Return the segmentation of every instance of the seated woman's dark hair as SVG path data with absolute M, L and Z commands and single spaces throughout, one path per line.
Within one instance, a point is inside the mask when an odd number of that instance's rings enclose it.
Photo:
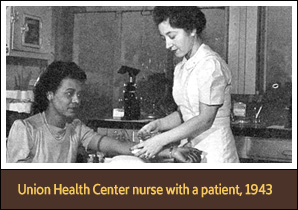
M 197 29 L 197 33 L 199 36 L 204 29 L 206 25 L 206 19 L 204 13 L 198 7 L 194 6 L 158 6 L 154 8 L 153 13 L 153 18 L 156 25 L 159 25 L 161 22 L 169 20 L 171 27 L 176 28 L 181 28 L 188 32 L 192 31 L 193 29 Z
M 34 114 L 45 111 L 47 109 L 49 102 L 47 98 L 47 93 L 51 91 L 51 92 L 55 93 L 58 88 L 60 85 L 62 80 L 66 78 L 75 79 L 81 82 L 85 82 L 87 78 L 86 74 L 85 73 L 78 65 L 73 62 L 54 61 L 54 62 L 50 64 L 44 72 L 40 75 L 39 80 L 36 85 L 33 91 L 34 93 L 34 101 L 32 111 L 33 115 Z

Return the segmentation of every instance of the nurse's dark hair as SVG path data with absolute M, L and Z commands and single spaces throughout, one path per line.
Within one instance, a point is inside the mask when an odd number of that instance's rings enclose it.
M 85 82 L 87 78 L 85 73 L 75 62 L 54 61 L 48 66 L 44 72 L 40 75 L 39 80 L 35 86 L 33 91 L 34 93 L 34 101 L 32 111 L 33 115 L 34 114 L 45 111 L 48 107 L 49 103 L 47 96 L 48 92 L 52 92 L 55 93 L 61 84 L 61 81 L 66 78 L 75 79 L 81 82 Z
M 156 25 L 159 25 L 161 22 L 169 20 L 171 27 L 184 29 L 185 31 L 190 32 L 195 29 L 197 30 L 197 33 L 199 36 L 204 29 L 206 25 L 206 19 L 204 13 L 198 7 L 194 6 L 158 6 L 154 8 L 153 13 L 153 18 Z

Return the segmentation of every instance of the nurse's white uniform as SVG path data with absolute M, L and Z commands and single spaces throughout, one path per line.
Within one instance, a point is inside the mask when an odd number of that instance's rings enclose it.
M 199 108 L 199 102 L 209 105 L 218 105 L 222 104 L 218 111 L 212 127 L 208 130 L 197 136 L 187 141 L 189 145 L 203 151 L 203 157 L 202 162 L 215 163 L 224 163 L 239 162 L 238 156 L 233 135 L 230 126 L 230 117 L 231 99 L 230 95 L 231 87 L 231 74 L 224 60 L 215 52 L 211 50 L 209 46 L 202 44 L 194 56 L 192 56 L 188 61 L 185 57 L 175 68 L 174 76 L 173 95 L 174 99 L 180 110 L 184 121 L 186 121 L 196 116 L 200 115 Z M 182 144 L 186 143 L 182 140 Z

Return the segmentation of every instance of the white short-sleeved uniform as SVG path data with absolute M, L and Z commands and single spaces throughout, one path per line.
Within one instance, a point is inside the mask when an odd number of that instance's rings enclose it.
M 99 139 L 101 136 L 90 128 L 83 124 L 80 120 L 76 119 L 72 123 L 67 123 L 64 129 L 63 129 L 46 124 L 44 112 L 30 117 L 24 120 L 16 120 L 13 124 L 11 128 L 7 142 L 7 162 L 10 163 L 14 162 L 57 163 L 71 163 L 76 161 L 77 153 L 79 144 L 81 144 L 87 149 L 89 142 L 95 138 Z
M 202 44 L 194 55 L 188 60 L 185 58 L 175 67 L 174 76 L 173 95 L 174 99 L 180 110 L 184 121 L 187 121 L 196 116 L 200 115 L 199 108 L 199 102 L 209 105 L 222 105 L 219 109 L 212 127 L 198 136 L 187 140 L 191 146 L 203 151 L 204 156 L 202 162 L 214 163 L 231 162 L 239 162 L 238 156 L 233 135 L 230 126 L 230 118 L 231 98 L 230 94 L 231 86 L 231 74 L 226 63 L 216 52 L 212 51 L 210 47 L 205 44 Z

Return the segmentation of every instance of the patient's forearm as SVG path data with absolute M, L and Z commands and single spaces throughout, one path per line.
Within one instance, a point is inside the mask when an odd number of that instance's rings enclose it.
M 104 136 L 100 141 L 101 142 L 98 142 L 99 140 L 91 142 L 90 141 L 89 149 L 100 151 L 108 155 L 108 156 L 123 155 L 133 155 L 130 150 L 130 148 L 136 144 L 136 143 L 128 141 L 123 142 L 109 137 L 108 136 Z

